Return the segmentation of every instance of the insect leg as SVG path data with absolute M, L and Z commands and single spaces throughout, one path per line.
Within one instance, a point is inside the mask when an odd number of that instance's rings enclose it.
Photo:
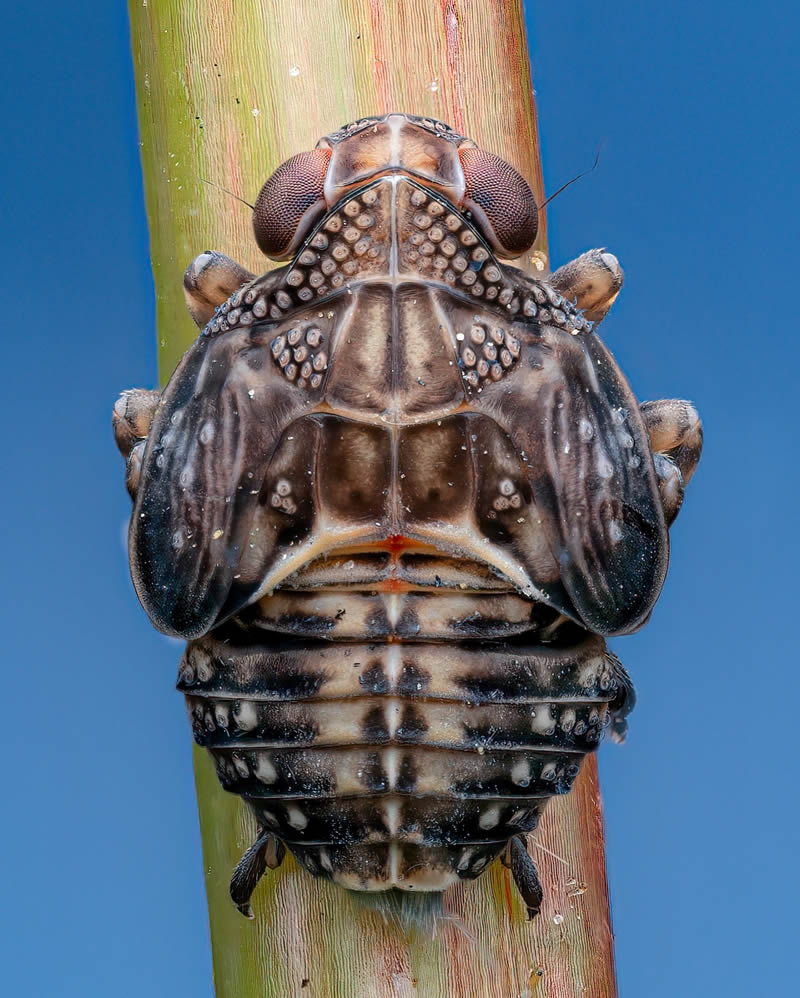
M 681 506 L 685 487 L 695 470 L 701 453 L 703 436 L 701 423 L 695 407 L 686 400 L 658 400 L 643 403 L 640 407 L 652 448 L 662 502 L 668 524 L 674 520 Z
M 269 869 L 276 869 L 282 864 L 286 850 L 283 842 L 274 835 L 268 842 L 266 850 L 266 861 Z
M 627 718 L 635 706 L 636 700 L 636 694 L 631 678 L 617 656 L 611 650 L 606 650 L 606 659 L 612 670 L 617 688 L 617 695 L 609 705 L 609 710 L 611 721 L 609 732 L 612 740 L 620 745 L 625 741 L 628 727 Z
M 249 900 L 259 881 L 268 868 L 278 868 L 285 854 L 285 847 L 271 832 L 262 829 L 258 837 L 251 847 L 247 850 L 234 870 L 230 884 L 230 895 L 238 910 L 248 918 L 254 918 Z
M 126 484 L 131 497 L 135 497 L 138 482 L 145 442 L 160 398 L 160 392 L 143 389 L 132 389 L 122 393 L 115 405 L 112 415 L 112 424 L 117 445 L 127 462 Z
M 684 485 L 688 483 L 698 463 L 702 447 L 702 426 L 697 412 L 692 403 L 682 400 L 657 400 L 643 403 L 640 407 L 648 432 L 653 451 L 665 454 L 677 465 L 683 477 Z
M 593 249 L 583 254 L 555 271 L 548 279 L 550 284 L 569 300 L 575 301 L 584 312 L 587 319 L 599 323 L 605 316 L 621 290 L 624 275 L 616 257 L 602 249 Z
M 115 404 L 112 416 L 112 425 L 118 447 L 124 457 L 128 458 L 136 443 L 147 437 L 160 396 L 160 392 L 143 389 L 132 389 L 123 392 Z
M 198 256 L 189 266 L 185 272 L 183 281 L 185 298 L 189 312 L 197 325 L 202 328 L 213 315 L 216 308 L 224 302 L 240 287 L 253 279 L 254 275 L 229 257 L 213 251 L 206 251 Z
M 511 871 L 518 891 L 527 909 L 528 919 L 533 919 L 539 912 L 543 897 L 543 890 L 534 863 L 527 851 L 523 836 L 516 836 L 510 840 L 508 849 Z

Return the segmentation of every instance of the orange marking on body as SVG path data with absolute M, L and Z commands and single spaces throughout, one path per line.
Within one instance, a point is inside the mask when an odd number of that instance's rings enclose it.
M 434 545 L 418 540 L 414 540 L 403 535 L 390 535 L 388 538 L 360 543 L 348 544 L 344 546 L 335 548 L 333 551 L 337 556 L 352 555 L 361 553 L 378 552 L 384 551 L 390 554 L 403 553 L 412 549 L 417 553 L 424 553 L 441 556 L 446 554 Z
M 400 534 L 396 534 L 388 537 L 384 543 L 385 548 L 393 557 L 412 546 L 416 546 L 416 542 L 405 536 Z
M 410 583 L 399 579 L 393 576 L 379 583 L 372 588 L 379 592 L 404 593 L 412 591 L 413 588 Z

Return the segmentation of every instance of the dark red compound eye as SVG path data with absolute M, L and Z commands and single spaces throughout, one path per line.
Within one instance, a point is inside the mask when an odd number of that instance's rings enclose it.
M 538 211 L 534 194 L 525 179 L 509 164 L 497 156 L 474 147 L 458 150 L 465 179 L 464 207 L 471 211 L 479 227 L 488 240 L 501 255 L 511 257 L 519 256 L 533 245 L 538 229 Z
M 268 256 L 279 259 L 288 257 L 295 250 L 325 209 L 324 184 L 331 155 L 330 149 L 318 148 L 311 151 L 295 155 L 278 167 L 262 188 L 257 198 L 253 214 L 253 227 L 256 240 L 261 250 Z

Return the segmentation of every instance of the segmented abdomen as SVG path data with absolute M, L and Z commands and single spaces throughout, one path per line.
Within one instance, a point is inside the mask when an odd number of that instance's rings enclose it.
M 392 641 L 373 644 L 292 639 L 234 621 L 187 646 L 178 684 L 186 696 L 196 741 L 210 749 L 223 787 L 247 800 L 261 826 L 276 833 L 309 871 L 356 890 L 414 889 L 441 890 L 457 879 L 477 876 L 513 836 L 534 829 L 547 798 L 570 790 L 583 756 L 596 747 L 621 690 L 621 679 L 601 637 L 587 636 L 564 645 Z M 342 592 L 339 601 L 347 615 L 367 596 Z M 473 595 L 473 616 L 480 615 L 482 595 Z M 444 598 L 429 593 L 428 602 Z

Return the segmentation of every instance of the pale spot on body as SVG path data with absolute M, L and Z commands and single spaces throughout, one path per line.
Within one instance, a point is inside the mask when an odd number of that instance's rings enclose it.
M 466 849 L 463 853 L 456 868 L 458 872 L 464 872 L 468 870 L 470 865 L 471 860 L 474 853 L 474 849 Z
M 258 713 L 255 704 L 251 701 L 241 701 L 238 706 L 238 709 L 234 709 L 234 716 L 237 729 L 245 731 L 251 730 L 257 727 L 258 721 Z
M 277 780 L 278 774 L 268 755 L 262 753 L 257 756 L 257 763 L 253 773 L 259 781 L 266 784 L 272 784 Z
M 531 713 L 531 728 L 533 732 L 540 734 L 549 734 L 553 732 L 554 728 L 554 721 L 550 704 L 542 704 L 536 706 Z
M 596 468 L 597 466 L 597 472 L 600 477 L 607 480 L 613 478 L 614 470 L 612 463 L 604 454 L 600 454 L 597 459 Z
M 308 822 L 307 818 L 298 807 L 290 806 L 287 810 L 287 820 L 290 826 L 296 829 L 301 830 L 307 826 Z
M 478 824 L 483 829 L 490 829 L 495 827 L 499 824 L 500 816 L 500 810 L 499 806 L 492 806 L 494 807 L 487 808 L 480 816 Z
M 519 786 L 525 787 L 529 786 L 531 773 L 530 768 L 530 762 L 526 759 L 522 759 L 513 766 L 511 773 L 511 779 L 513 783 Z

